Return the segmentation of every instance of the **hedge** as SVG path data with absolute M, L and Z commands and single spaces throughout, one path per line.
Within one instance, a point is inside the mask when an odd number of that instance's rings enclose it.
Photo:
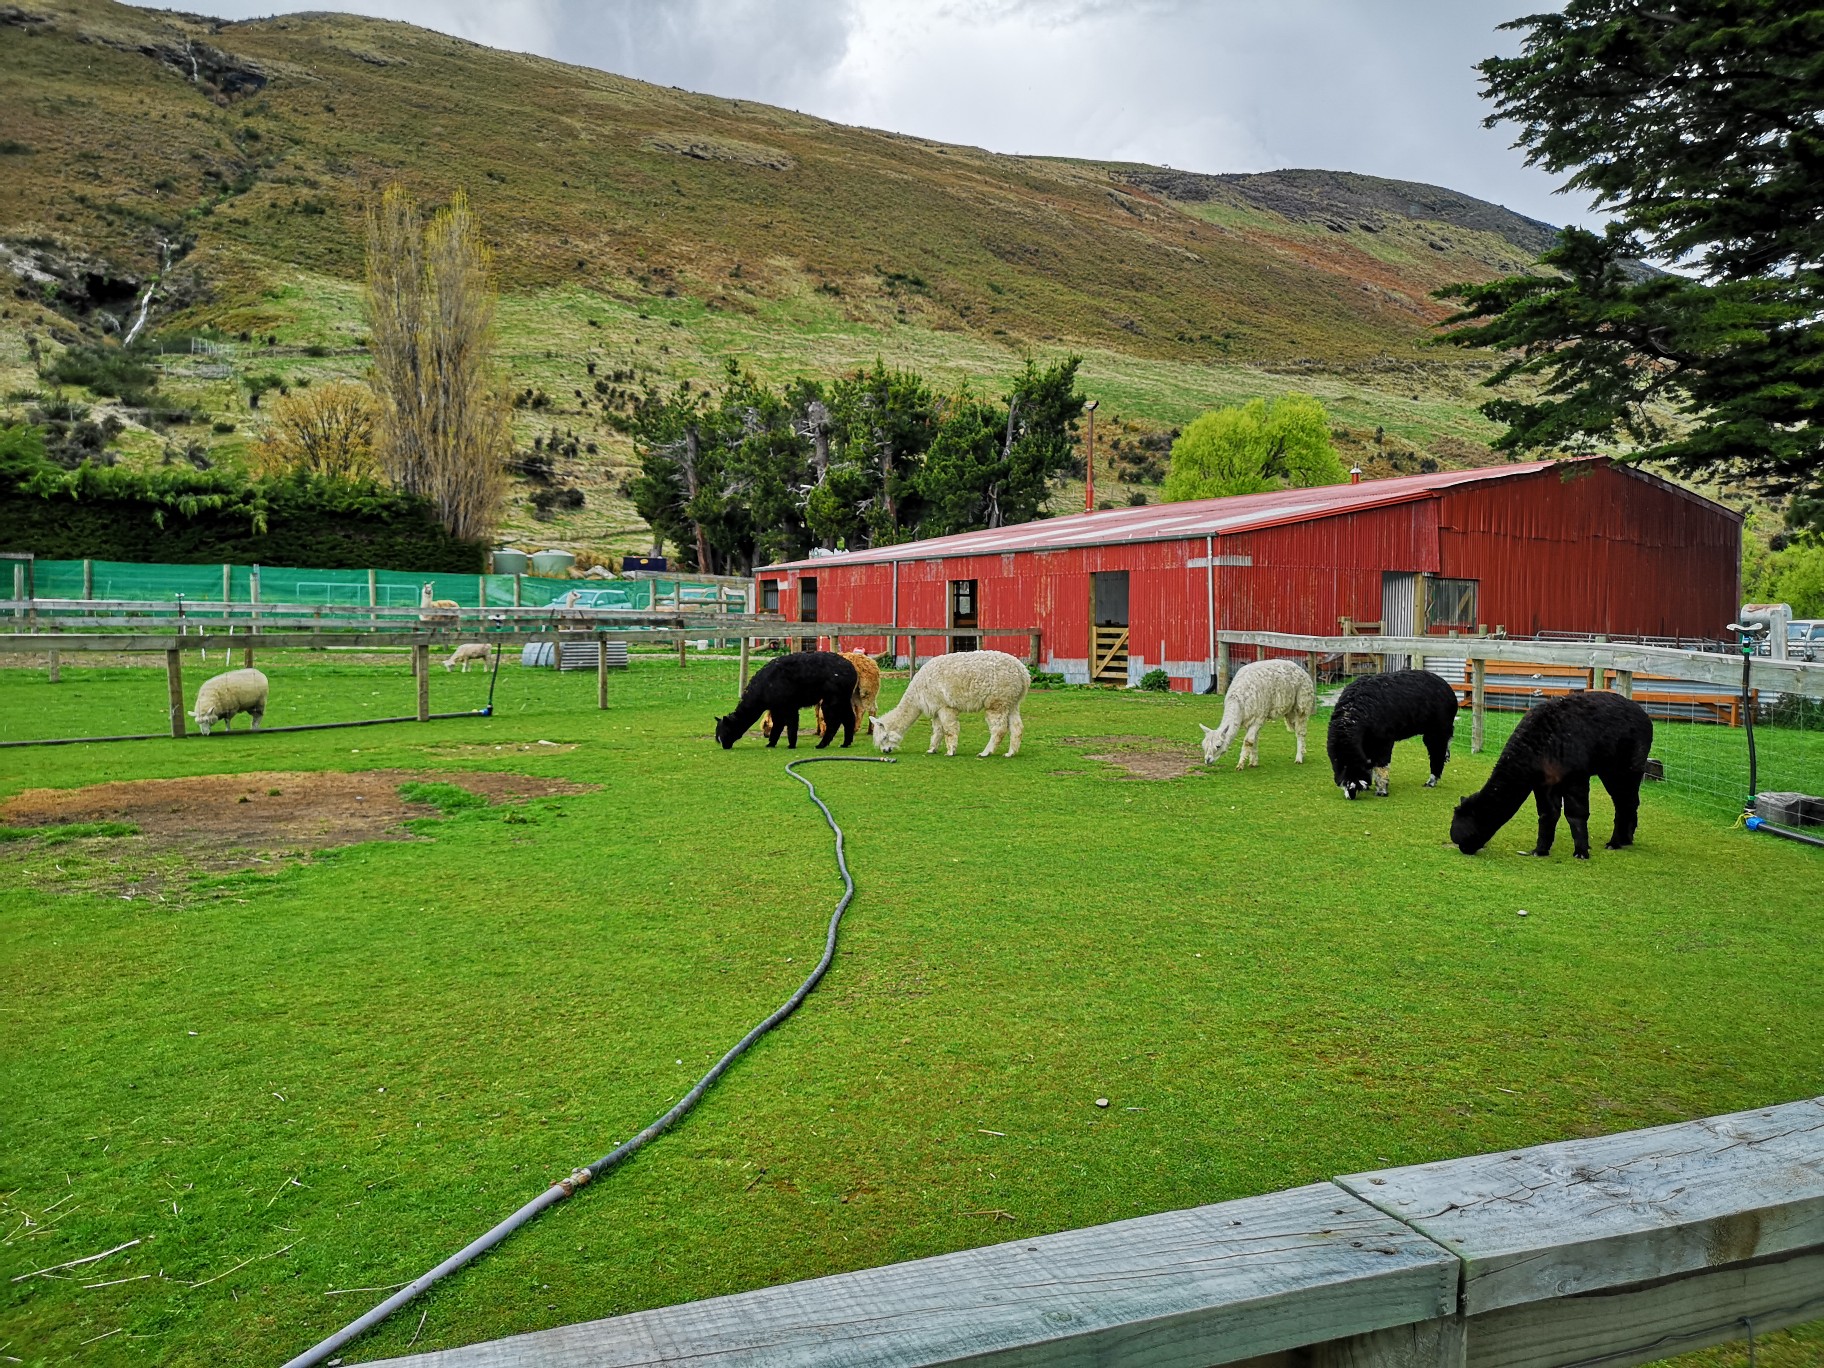
M 72 471 L 59 468 L 43 457 L 42 432 L 28 424 L 0 428 L 0 550 L 29 552 L 46 559 L 86 559 L 183 564 L 217 563 L 303 565 L 327 569 L 385 568 L 419 572 L 480 573 L 486 569 L 486 546 L 451 538 L 426 499 L 374 485 L 303 475 L 251 480 L 232 472 L 168 469 L 146 472 L 84 464 Z

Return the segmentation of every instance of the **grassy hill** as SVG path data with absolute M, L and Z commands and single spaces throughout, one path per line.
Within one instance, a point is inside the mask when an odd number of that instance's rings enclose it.
M 646 535 L 615 489 L 632 451 L 595 402 L 587 366 L 654 379 L 713 378 L 731 354 L 766 376 L 833 372 L 883 356 L 947 386 L 993 388 L 1030 354 L 1084 353 L 1083 385 L 1101 398 L 1110 437 L 1135 444 L 1215 403 L 1300 387 L 1327 400 L 1347 454 L 1374 469 L 1484 459 L 1490 426 L 1474 413 L 1481 363 L 1423 348 L 1443 310 L 1427 294 L 1442 283 L 1520 270 L 1549 238 L 1550 227 L 1444 189 L 1324 171 L 1210 177 L 1145 166 L 1009 156 L 866 129 L 486 48 L 402 24 L 322 13 L 228 24 L 90 0 L 17 0 L 0 17 L 0 266 L 15 288 L 0 312 L 0 396 L 33 390 L 37 355 L 124 322 L 166 259 L 151 328 L 211 330 L 230 345 L 205 363 L 172 362 L 162 388 L 235 432 L 202 434 L 213 459 L 230 459 L 258 423 L 243 382 L 257 372 L 304 380 L 365 370 L 359 284 L 363 204 L 393 178 L 433 205 L 466 185 L 493 245 L 503 293 L 502 337 L 514 387 L 546 391 L 552 403 L 519 416 L 519 440 L 556 429 L 578 437 L 566 475 L 586 489 L 588 505 L 534 535 L 557 542 L 636 546 Z M 159 459 L 168 438 L 136 427 L 122 439 L 132 459 Z M 530 507 L 518 501 L 510 525 L 529 532 Z

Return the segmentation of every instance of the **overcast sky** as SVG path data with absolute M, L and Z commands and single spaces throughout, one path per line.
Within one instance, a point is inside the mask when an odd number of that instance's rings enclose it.
M 347 0 L 336 7 L 418 24 L 492 46 L 529 51 L 666 85 L 770 103 L 837 120 L 1006 152 L 1130 160 L 1212 173 L 1302 167 L 1350 170 L 1446 185 L 1554 223 L 1590 221 L 1584 200 L 1553 194 L 1555 179 L 1524 165 L 1508 127 L 1486 130 L 1475 61 L 1517 49 L 1517 35 L 1495 32 L 1508 18 L 1560 7 L 1561 0 Z M 272 0 L 182 0 L 184 9 L 238 18 L 273 13 Z M 328 9 L 322 0 L 278 8 Z

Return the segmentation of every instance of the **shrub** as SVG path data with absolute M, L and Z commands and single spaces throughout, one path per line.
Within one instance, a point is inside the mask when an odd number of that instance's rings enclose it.
M 1146 672 L 1142 677 L 1138 687 L 1143 690 L 1149 691 L 1166 692 L 1170 691 L 1170 678 L 1167 672 L 1161 668 L 1156 668 Z
M 143 406 L 150 402 L 149 392 L 158 382 L 154 371 L 134 354 L 121 349 L 79 345 L 67 349 L 42 371 L 43 378 L 58 384 L 81 386 L 98 395 L 117 398 L 130 405 Z
M 334 381 L 307 391 L 283 395 L 272 404 L 270 426 L 255 451 L 255 469 L 261 475 L 282 475 L 296 472 L 368 482 L 378 479 L 380 471 L 374 453 L 377 405 L 371 392 L 363 385 Z
M 236 431 L 237 426 L 233 421 L 217 420 L 212 425 L 212 429 L 216 434 L 223 435 L 231 434 Z

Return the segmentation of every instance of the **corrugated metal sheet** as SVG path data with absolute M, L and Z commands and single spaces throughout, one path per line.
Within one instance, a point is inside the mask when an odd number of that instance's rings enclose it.
M 1517 487 L 1460 488 L 1438 499 L 1440 574 L 1480 581 L 1480 620 L 1521 636 L 1548 630 L 1720 637 L 1739 606 L 1740 517 L 1734 512 L 1630 468 L 1595 462 L 1545 471 Z
M 881 548 L 816 557 L 765 568 L 777 569 L 914 560 L 931 556 L 964 556 L 1130 544 L 1214 535 L 1220 537 L 1279 524 L 1332 517 L 1389 504 L 1431 498 L 1439 492 L 1467 485 L 1504 482 L 1557 465 L 1553 461 L 1445 472 L 1306 489 L 1293 489 L 1201 501 L 1156 505 L 1067 516 Z
M 1294 513 L 1316 490 L 1278 495 L 1277 516 L 1231 532 L 1010 551 L 979 541 L 1021 531 L 1007 529 L 892 548 L 895 560 L 824 557 L 759 572 L 782 583 L 781 607 L 787 617 L 798 618 L 797 582 L 817 577 L 821 621 L 896 622 L 917 632 L 921 657 L 947 649 L 950 580 L 974 579 L 978 586 L 981 644 L 1023 654 L 1025 638 L 995 635 L 995 626 L 1041 629 L 1045 660 L 1074 673 L 1088 659 L 1091 575 L 1124 570 L 1129 576 L 1129 651 L 1137 671 L 1163 664 L 1174 677 L 1201 688 L 1209 672 L 1212 596 L 1217 627 L 1331 634 L 1345 615 L 1362 622 L 1381 619 L 1383 573 L 1425 574 L 1479 580 L 1479 619 L 1521 635 L 1545 629 L 1672 635 L 1715 635 L 1735 608 L 1740 518 L 1732 512 L 1651 477 L 1593 462 L 1456 473 L 1486 478 L 1379 482 L 1409 486 L 1408 496 L 1325 513 Z M 967 545 L 974 554 L 940 554 L 947 545 Z M 888 643 L 844 641 L 876 652 Z M 1276 496 L 1211 502 L 1231 506 Z

